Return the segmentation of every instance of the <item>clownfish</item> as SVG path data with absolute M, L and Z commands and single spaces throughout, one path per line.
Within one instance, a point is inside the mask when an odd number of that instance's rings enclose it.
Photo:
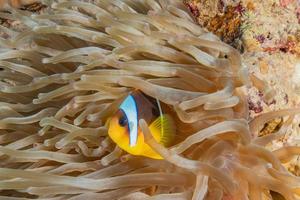
M 151 148 L 144 140 L 144 135 L 141 130 L 139 126 L 139 120 L 144 119 L 149 126 L 149 130 L 156 141 L 165 146 L 169 146 L 172 141 L 174 137 L 175 131 L 175 125 L 173 120 L 171 116 L 167 114 L 163 114 L 161 106 L 158 100 L 148 96 L 137 90 L 132 92 L 123 100 L 115 114 L 109 119 L 108 126 L 108 134 L 113 141 L 122 149 L 130 154 L 135 155 L 143 156 L 155 159 L 163 159 L 160 155 Z

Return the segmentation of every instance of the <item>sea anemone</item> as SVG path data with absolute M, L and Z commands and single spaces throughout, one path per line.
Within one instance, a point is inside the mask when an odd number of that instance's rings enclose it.
M 21 22 L 17 29 L 1 26 L 0 73 L 0 128 L 0 199 L 45 199 L 49 200 L 70 199 L 131 199 L 169 199 L 179 200 L 188 199 L 217 199 L 258 200 L 270 196 L 271 191 L 279 194 L 288 200 L 296 199 L 300 192 L 300 179 L 289 173 L 282 163 L 286 163 L 295 155 L 300 153 L 300 147 L 284 147 L 272 152 L 264 147 L 272 141 L 282 137 L 300 109 L 291 109 L 272 112 L 261 115 L 249 122 L 247 99 L 244 92 L 245 85 L 251 84 L 246 68 L 242 63 L 239 52 L 196 24 L 180 0 L 97 0 L 88 2 L 83 0 L 43 1 L 48 7 L 40 14 L 32 14 L 27 11 L 11 9 L 9 13 L 2 13 L 0 17 Z M 125 154 L 107 135 L 106 121 L 116 111 L 121 99 L 135 88 L 171 107 L 177 125 L 176 140 L 172 147 L 166 148 L 155 141 L 150 133 L 146 122 L 142 119 L 138 122 L 145 135 L 145 142 L 165 159 L 159 160 Z M 258 133 L 265 123 L 273 118 L 288 116 L 279 131 L 274 134 L 258 137 Z

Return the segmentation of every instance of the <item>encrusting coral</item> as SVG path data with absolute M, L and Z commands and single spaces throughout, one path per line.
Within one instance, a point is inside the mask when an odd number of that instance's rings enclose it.
M 272 152 L 263 147 L 273 140 L 282 137 L 295 115 L 299 113 L 299 108 L 271 112 L 259 116 L 249 122 L 247 100 L 243 91 L 243 86 L 251 83 L 237 50 L 222 42 L 215 36 L 195 24 L 182 2 L 175 0 L 97 0 L 88 2 L 79 0 L 57 1 L 44 1 L 47 7 L 42 14 L 33 14 L 27 11 L 12 9 L 0 17 L 18 21 L 23 25 L 22 31 L 0 27 L 6 38 L 0 38 L 0 75 L 1 79 L 0 86 L 0 199 L 45 199 L 49 200 L 70 199 L 163 199 L 249 199 L 258 200 L 270 196 L 270 191 L 277 192 L 288 200 L 296 199 L 300 192 L 300 179 L 287 171 L 282 165 L 300 152 L 300 147 L 284 147 Z M 144 93 L 159 100 L 170 107 L 177 124 L 176 141 L 170 148 L 165 148 L 154 140 L 143 118 L 139 123 L 144 134 L 146 143 L 162 156 L 165 160 L 157 160 L 125 154 L 107 136 L 106 120 L 115 112 L 122 98 L 134 89 L 138 89 Z M 275 134 L 255 137 L 268 120 L 284 117 L 282 125 Z

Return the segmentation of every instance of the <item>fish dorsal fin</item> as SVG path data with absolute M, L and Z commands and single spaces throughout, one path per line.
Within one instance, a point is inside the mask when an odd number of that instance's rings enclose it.
M 175 125 L 174 121 L 170 115 L 164 114 L 160 116 L 154 121 L 153 121 L 149 127 L 150 130 L 154 137 L 157 141 L 165 146 L 171 145 L 170 144 L 174 138 L 176 129 L 175 130 Z

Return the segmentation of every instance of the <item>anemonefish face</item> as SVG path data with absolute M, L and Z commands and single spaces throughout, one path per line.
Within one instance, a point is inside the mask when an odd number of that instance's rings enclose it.
M 110 137 L 120 148 L 129 153 L 135 155 L 139 155 L 157 159 L 162 159 L 162 157 L 155 152 L 151 147 L 146 144 L 144 140 L 144 136 L 139 127 L 138 123 L 140 119 L 145 119 L 149 126 L 150 131 L 156 141 L 164 145 L 166 143 L 171 139 L 174 132 L 173 125 L 171 122 L 170 118 L 165 115 L 160 114 L 160 115 L 154 114 L 158 112 L 152 112 L 157 108 L 140 92 L 136 91 L 128 95 L 123 101 L 119 107 L 118 111 L 111 117 L 109 122 L 108 133 Z
M 122 149 L 130 153 L 135 155 L 139 155 L 142 150 L 143 136 L 140 132 L 138 125 L 138 112 L 137 103 L 133 95 L 128 95 L 121 104 L 118 111 L 116 113 L 111 119 L 109 127 L 108 133 L 112 140 L 116 142 Z
M 116 142 L 117 141 L 119 142 L 119 146 L 124 147 L 128 146 L 129 144 L 129 137 L 128 122 L 127 118 L 122 110 L 118 110 L 117 112 L 110 120 L 109 126 L 108 133 L 112 140 Z

